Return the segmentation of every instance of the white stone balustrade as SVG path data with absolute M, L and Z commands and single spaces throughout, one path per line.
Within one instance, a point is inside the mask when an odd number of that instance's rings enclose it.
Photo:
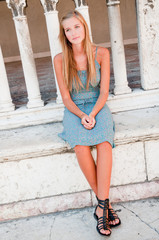
M 18 41 L 21 58 L 24 74 L 27 89 L 28 97 L 28 101 L 29 99 L 27 106 L 29 108 L 42 107 L 44 104 L 42 100 L 41 101 L 41 96 L 39 86 L 35 64 L 30 37 L 28 26 L 27 19 L 23 12 L 26 5 L 26 1 L 24 0 L 15 1 L 13 0 L 6 0 L 8 7 L 12 10 L 14 23 L 15 23 L 15 27 Z
M 59 27 L 58 12 L 56 9 L 56 5 L 58 2 L 58 0 L 55 1 L 51 0 L 40 0 L 42 5 L 44 9 L 44 13 L 45 15 L 47 28 L 49 40 L 50 49 L 51 51 L 52 63 L 53 65 L 53 62 L 54 56 L 62 51 L 60 43 L 58 39 L 59 33 Z M 53 68 L 55 78 L 55 82 L 56 86 L 57 94 L 56 102 L 58 103 L 62 103 L 62 100 L 58 85 L 54 68 L 54 65 Z
M 131 92 L 131 90 L 128 86 L 125 57 L 121 24 L 120 7 L 120 0 L 106 0 L 108 9 L 109 25 L 110 29 L 111 45 L 115 82 L 114 94 L 118 96 L 111 95 L 111 101 L 113 112 L 123 109 L 129 110 L 129 108 L 134 108 L 132 109 L 143 107 L 143 102 L 145 101 L 144 106 L 148 105 L 150 108 L 150 105 L 154 106 L 157 98 L 157 94 L 159 86 L 159 30 L 158 26 L 159 22 L 159 16 L 157 12 L 159 9 L 159 3 L 153 0 L 148 2 L 145 0 L 137 1 L 137 17 L 138 21 L 139 43 L 140 66 L 141 72 L 141 83 L 144 90 L 135 93 L 135 91 Z M 26 0 L 6 0 L 8 7 L 12 10 L 18 41 L 24 74 L 28 95 L 29 102 L 28 103 L 28 108 L 40 107 L 44 105 L 44 104 L 41 98 L 39 86 L 32 49 L 29 32 L 27 21 L 27 19 L 23 12 L 26 5 Z M 40 0 L 43 7 L 46 20 L 47 27 L 52 60 L 56 54 L 62 51 L 58 37 L 59 33 L 59 26 L 58 11 L 56 10 L 56 6 L 59 0 Z M 10 95 L 8 82 L 3 64 L 1 64 L 1 68 L 3 67 L 0 74 L 4 73 L 0 80 L 1 87 L 0 106 L 0 111 L 9 111 L 14 109 Z M 75 8 L 83 15 L 87 22 L 90 32 L 91 40 L 92 36 L 88 7 L 86 4 L 85 0 L 73 0 L 75 4 Z M 62 100 L 55 75 L 55 80 L 57 92 L 57 97 L 56 102 L 61 104 Z M 130 104 L 131 100 L 136 94 L 138 103 Z M 148 100 L 148 95 L 152 97 L 153 94 L 153 101 Z M 146 92 L 145 90 L 151 89 L 156 92 L 150 91 Z M 124 108 L 119 105 L 123 101 Z M 55 105 L 58 110 L 61 106 L 59 105 Z M 125 106 L 124 101 L 130 103 Z M 114 101 L 118 98 L 118 104 Z M 131 93 L 131 94 L 123 95 L 126 93 Z M 0 61 L 3 62 L 2 56 Z M 142 101 L 138 99 L 142 97 Z
M 120 6 L 120 1 L 116 0 L 107 0 L 108 13 L 109 23 L 110 35 L 113 64 L 115 82 L 114 95 L 121 94 L 129 93 L 132 91 L 131 90 L 128 86 L 127 76 L 126 69 L 126 64 L 125 57 L 123 40 L 122 31 L 120 9 L 119 4 Z
M 90 38 L 92 42 L 92 34 L 90 20 L 89 13 L 88 9 L 89 9 L 88 7 L 83 0 L 77 1 L 79 0 L 74 0 L 76 8 L 77 11 L 80 12 L 85 19 L 87 23 L 89 30 Z
M 152 89 L 159 88 L 159 1 L 151 0 L 152 1 L 142 0 L 138 0 L 136 1 L 137 5 L 138 27 L 139 49 L 140 66 L 141 78 L 141 84 L 143 89 L 147 90 Z
M 5 67 L 2 53 L 1 46 L 0 47 L 0 112 L 11 111 L 15 109 L 14 104 L 13 105 L 11 97 L 10 93 L 8 81 Z

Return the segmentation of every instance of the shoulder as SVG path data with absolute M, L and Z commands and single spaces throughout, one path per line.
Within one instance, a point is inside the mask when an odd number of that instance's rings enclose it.
M 54 60 L 55 65 L 57 63 L 61 63 L 62 61 L 62 53 L 58 53 L 60 54 L 55 55 Z
M 104 59 L 108 59 L 110 55 L 109 50 L 107 48 L 99 46 L 97 46 L 97 57 L 96 57 L 98 62 L 101 64 L 101 63 Z
M 106 55 L 109 55 L 109 50 L 107 48 L 103 47 L 99 47 L 101 46 L 97 47 L 97 55 L 100 57 L 102 57 Z

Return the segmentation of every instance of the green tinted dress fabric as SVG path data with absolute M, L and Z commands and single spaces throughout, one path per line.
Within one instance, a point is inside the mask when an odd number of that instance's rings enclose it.
M 63 126 L 63 132 L 58 135 L 63 139 L 68 142 L 72 149 L 77 145 L 93 146 L 106 141 L 110 143 L 115 148 L 114 141 L 114 124 L 113 120 L 112 115 L 106 103 L 105 105 L 99 112 L 95 117 L 96 123 L 94 129 L 88 130 L 81 124 L 81 120 L 79 117 L 72 113 L 65 107 L 64 111 Z M 84 87 L 77 93 L 74 87 L 71 93 L 71 97 L 73 101 L 78 107 L 80 110 L 88 115 L 90 114 L 98 98 L 100 91 L 100 80 L 101 76 L 99 63 L 95 60 L 96 72 L 96 82 L 93 87 L 90 83 L 88 91 L 86 89 L 87 75 L 87 71 L 83 70 L 84 71 L 78 71 L 78 74 L 82 82 Z

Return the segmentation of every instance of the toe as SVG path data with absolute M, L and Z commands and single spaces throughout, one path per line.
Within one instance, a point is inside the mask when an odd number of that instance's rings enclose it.
M 103 234 L 106 234 L 104 229 L 102 229 L 99 231 Z
M 116 223 L 116 221 L 113 221 L 113 225 L 117 224 Z
M 105 235 L 110 235 L 111 231 L 109 230 L 100 229 L 102 230 L 100 232 Z
M 118 224 L 119 223 L 119 219 L 116 219 L 115 222 L 115 224 Z

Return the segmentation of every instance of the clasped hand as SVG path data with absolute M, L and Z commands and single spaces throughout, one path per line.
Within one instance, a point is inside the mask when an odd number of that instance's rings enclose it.
M 93 116 L 92 117 L 90 113 L 89 117 L 87 114 L 83 114 L 85 115 L 82 115 L 81 119 L 81 123 L 86 129 L 90 130 L 94 127 L 96 122 L 94 117 Z

